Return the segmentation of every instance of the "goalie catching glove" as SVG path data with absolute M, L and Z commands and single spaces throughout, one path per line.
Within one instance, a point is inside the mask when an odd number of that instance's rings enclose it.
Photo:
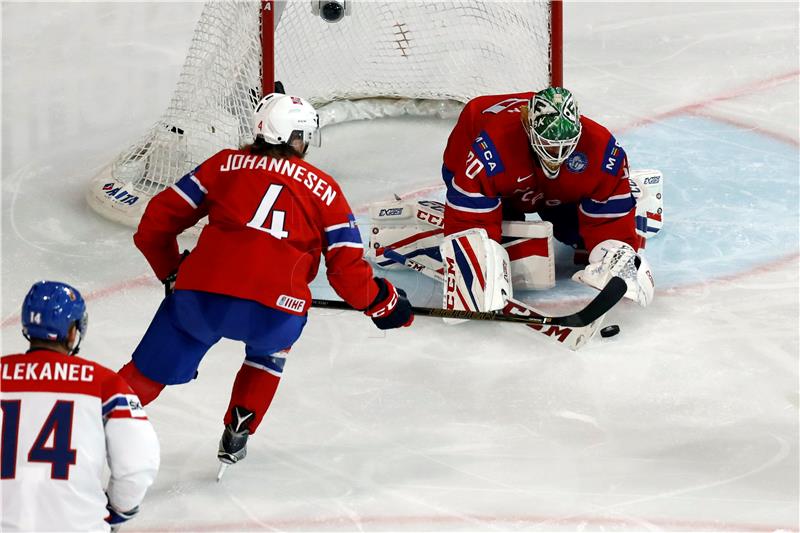
M 379 329 L 384 330 L 410 326 L 414 319 L 413 313 L 405 292 L 401 289 L 397 289 L 387 280 L 383 278 L 375 277 L 374 280 L 378 286 L 379 291 L 373 302 L 364 312 L 368 316 L 369 316 Z
M 634 301 L 643 307 L 649 305 L 654 296 L 654 281 L 649 263 L 643 256 L 635 252 L 631 246 L 621 241 L 610 239 L 597 244 L 589 255 L 589 263 L 586 268 L 575 273 L 571 279 L 601 290 L 613 276 L 618 276 L 624 280 L 628 287 L 625 297 Z

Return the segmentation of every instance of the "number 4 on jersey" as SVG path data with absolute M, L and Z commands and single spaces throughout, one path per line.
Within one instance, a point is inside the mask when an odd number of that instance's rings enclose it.
M 283 185 L 271 184 L 262 198 L 260 203 L 253 217 L 247 224 L 247 226 L 269 234 L 278 239 L 282 239 L 288 237 L 288 232 L 284 230 L 285 218 L 285 211 L 273 210 L 273 207 L 284 187 Z M 269 228 L 265 228 L 264 225 L 271 212 L 272 216 L 272 221 Z

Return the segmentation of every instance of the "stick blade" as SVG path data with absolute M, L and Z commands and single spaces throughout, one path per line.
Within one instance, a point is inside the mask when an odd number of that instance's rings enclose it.
M 621 278 L 614 275 L 596 297 L 585 308 L 578 312 L 565 318 L 560 325 L 571 327 L 583 327 L 590 324 L 605 314 L 619 302 L 624 296 L 627 291 L 627 283 Z

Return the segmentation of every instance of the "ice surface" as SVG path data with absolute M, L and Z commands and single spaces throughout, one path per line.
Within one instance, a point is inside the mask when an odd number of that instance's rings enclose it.
M 137 518 L 125 531 L 330 530 L 798 530 L 798 326 L 798 187 L 798 9 L 795 3 L 573 3 L 566 4 L 565 78 L 585 113 L 613 129 L 636 168 L 659 167 L 665 174 L 666 229 L 646 248 L 658 280 L 657 300 L 645 311 L 623 304 L 608 319 L 623 331 L 573 354 L 513 325 L 477 324 L 447 328 L 435 319 L 419 319 L 412 329 L 381 334 L 358 313 L 313 311 L 307 328 L 291 355 L 276 399 L 246 458 L 217 485 L 215 451 L 232 379 L 244 354 L 236 343 L 222 342 L 210 351 L 195 382 L 166 390 L 148 410 L 162 442 L 162 469 Z M 89 177 L 155 121 L 168 102 L 200 7 L 199 3 L 2 3 L 2 353 L 25 349 L 16 314 L 23 295 L 36 278 L 62 279 L 78 285 L 87 297 L 91 319 L 83 354 L 116 369 L 127 360 L 159 302 L 161 289 L 131 242 L 131 231 L 101 219 L 87 208 L 82 196 Z M 394 119 L 332 126 L 312 160 L 337 177 L 354 206 L 425 188 L 436 196 L 441 153 L 451 123 L 442 120 Z M 547 295 L 528 293 L 523 297 L 562 312 L 589 294 L 567 281 L 571 265 L 559 262 L 560 288 Z M 395 275 L 417 303 L 435 303 L 439 290 L 418 275 Z

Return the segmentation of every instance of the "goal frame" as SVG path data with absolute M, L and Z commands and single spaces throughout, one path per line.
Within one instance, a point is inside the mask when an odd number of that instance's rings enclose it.
M 275 0 L 261 0 L 261 35 L 262 57 L 262 96 L 274 92 L 275 84 L 275 5 Z M 563 86 L 563 0 L 550 0 L 550 86 Z

